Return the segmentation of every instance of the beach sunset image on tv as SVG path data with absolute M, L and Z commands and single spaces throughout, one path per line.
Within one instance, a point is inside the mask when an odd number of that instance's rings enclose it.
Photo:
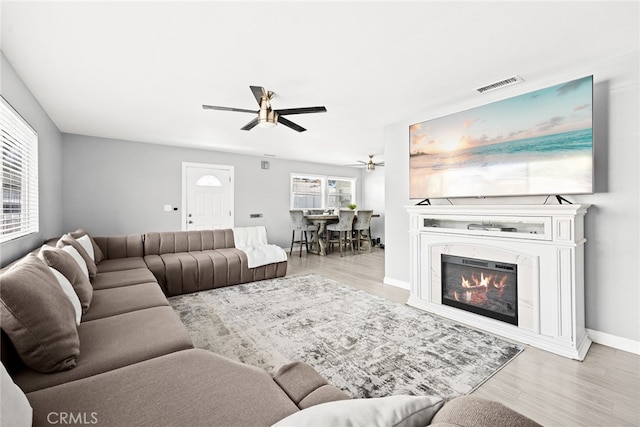
M 587 194 L 593 192 L 592 75 L 575 80 L 410 126 L 410 198 L 482 197 L 487 196 Z

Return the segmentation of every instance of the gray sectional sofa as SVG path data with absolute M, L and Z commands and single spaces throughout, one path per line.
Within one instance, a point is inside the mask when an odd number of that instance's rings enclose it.
M 283 276 L 286 274 L 286 261 L 266 265 L 254 268 L 249 268 L 246 254 L 235 246 L 233 230 L 210 230 L 186 232 L 160 232 L 148 233 L 143 237 L 144 261 L 168 296 L 172 296 L 209 289 Z
M 445 403 L 438 397 L 395 396 L 391 398 L 354 400 L 330 384 L 308 365 L 297 361 L 285 365 L 273 376 L 261 370 L 200 349 L 194 349 L 187 330 L 169 305 L 166 296 L 284 275 L 287 262 L 249 269 L 241 251 L 234 247 L 232 230 L 169 233 L 91 238 L 85 231 L 79 230 L 54 240 L 0 271 L 1 344 L 3 371 L 1 425 L 16 425 L 32 410 L 33 425 L 91 425 L 108 426 L 139 425 L 159 426 L 200 425 L 231 426 L 361 425 L 427 425 L 433 417 L 441 425 L 479 426 L 486 425 L 534 426 L 534 422 L 501 405 L 468 396 Z M 491 408 L 481 418 L 477 418 L 484 408 Z

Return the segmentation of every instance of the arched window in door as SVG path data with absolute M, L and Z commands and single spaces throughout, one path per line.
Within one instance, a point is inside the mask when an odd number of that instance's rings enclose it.
M 221 187 L 223 185 L 222 184 L 218 178 L 212 175 L 203 175 L 197 180 L 196 185 L 201 186 L 217 187 Z

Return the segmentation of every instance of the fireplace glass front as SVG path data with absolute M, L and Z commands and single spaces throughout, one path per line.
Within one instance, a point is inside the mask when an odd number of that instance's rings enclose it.
M 513 264 L 480 259 L 442 254 L 441 259 L 442 295 L 442 304 L 454 307 L 515 325 L 518 325 L 517 306 L 517 265 Z

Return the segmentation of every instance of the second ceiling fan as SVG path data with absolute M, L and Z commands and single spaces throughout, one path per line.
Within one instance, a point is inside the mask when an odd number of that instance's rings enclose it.
M 257 117 L 245 125 L 241 130 L 251 130 L 257 125 L 263 127 L 273 127 L 280 123 L 298 132 L 303 132 L 307 130 L 282 116 L 289 115 L 327 112 L 325 106 L 311 107 L 307 107 L 273 110 L 271 106 L 271 99 L 274 97 L 275 93 L 264 89 L 264 87 L 254 86 L 249 86 L 260 107 L 258 111 L 230 107 L 226 107 L 206 105 L 202 105 L 203 109 L 208 109 L 224 111 L 240 112 L 257 114 Z
M 358 160 L 359 163 L 355 164 L 347 165 L 344 166 L 355 167 L 364 167 L 366 171 L 371 171 L 375 170 L 376 166 L 383 166 L 386 164 L 383 162 L 374 162 L 373 159 L 374 155 L 370 153 L 369 158 L 369 160 L 367 161 Z

